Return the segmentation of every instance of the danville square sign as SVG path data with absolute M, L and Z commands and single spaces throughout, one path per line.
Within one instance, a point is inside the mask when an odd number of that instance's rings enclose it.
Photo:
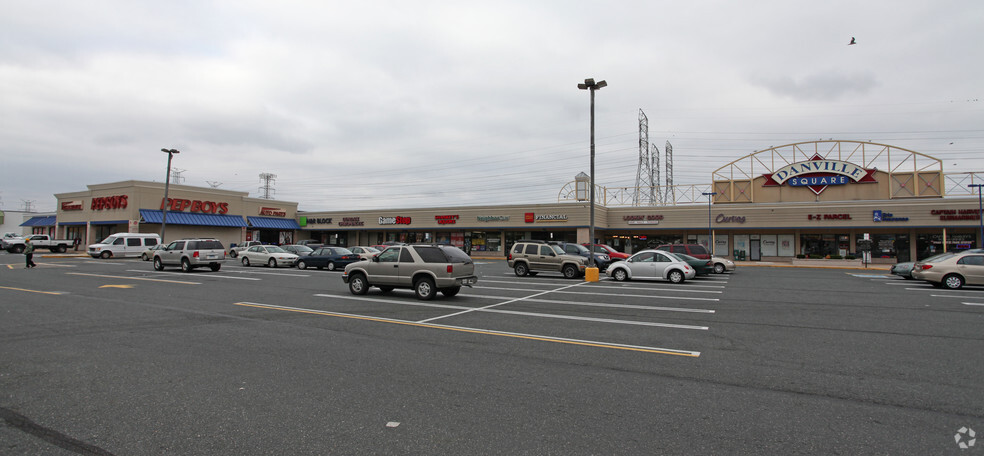
M 818 195 L 830 185 L 841 185 L 851 183 L 872 183 L 876 182 L 873 176 L 877 169 L 866 169 L 849 162 L 824 159 L 818 154 L 809 160 L 790 164 L 771 174 L 762 174 L 766 178 L 763 186 L 780 186 L 787 183 L 791 186 L 805 186 Z

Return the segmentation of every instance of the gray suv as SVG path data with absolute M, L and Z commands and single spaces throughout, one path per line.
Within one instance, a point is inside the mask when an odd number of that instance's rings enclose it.
M 551 245 L 544 241 L 534 241 L 522 240 L 516 242 L 511 249 L 507 257 L 508 266 L 514 269 L 514 273 L 520 277 L 528 275 L 534 276 L 539 272 L 545 271 L 562 273 L 565 278 L 576 278 L 584 275 L 587 258 L 575 255 L 566 254 L 564 250 L 558 246 Z
M 213 238 L 198 238 L 194 239 L 184 239 L 173 241 L 163 249 L 155 251 L 153 263 L 155 270 L 161 271 L 166 266 L 180 266 L 182 271 L 189 272 L 195 268 L 208 267 L 213 271 L 218 271 L 226 260 L 226 252 L 221 242 Z
M 389 247 L 369 260 L 360 261 L 346 265 L 342 278 L 354 295 L 365 295 L 369 288 L 374 286 L 386 293 L 396 288 L 412 288 L 419 300 L 432 300 L 438 291 L 448 297 L 455 296 L 463 286 L 471 286 L 477 283 L 477 277 L 474 273 L 475 266 L 471 258 L 461 250 L 453 246 L 445 245 L 405 245 Z

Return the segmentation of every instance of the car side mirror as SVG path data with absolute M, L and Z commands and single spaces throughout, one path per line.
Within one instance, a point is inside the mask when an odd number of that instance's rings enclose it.
M 375 262 L 379 262 L 378 255 L 377 253 L 377 255 L 373 255 L 372 257 L 372 261 Z

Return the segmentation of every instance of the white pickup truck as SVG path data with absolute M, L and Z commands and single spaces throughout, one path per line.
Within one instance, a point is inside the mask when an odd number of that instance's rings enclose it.
M 240 252 L 247 249 L 252 246 L 257 245 L 262 245 L 262 242 L 258 241 L 246 241 L 239 245 L 235 246 L 229 250 L 229 256 L 232 258 L 236 258 Z
M 26 237 L 4 238 L 2 241 L 2 248 L 10 253 L 22 253 L 26 245 L 26 239 L 30 239 L 35 249 L 42 248 L 47 249 L 52 252 L 64 252 L 74 245 L 74 241 L 65 239 L 61 240 L 53 239 L 50 236 L 42 234 L 37 234 Z

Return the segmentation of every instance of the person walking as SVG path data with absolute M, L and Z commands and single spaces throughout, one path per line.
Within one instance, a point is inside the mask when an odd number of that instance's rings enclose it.
M 30 238 L 25 239 L 25 247 L 24 252 L 26 259 L 26 268 L 36 267 L 36 265 L 33 261 L 33 255 L 34 247 L 32 243 Z

